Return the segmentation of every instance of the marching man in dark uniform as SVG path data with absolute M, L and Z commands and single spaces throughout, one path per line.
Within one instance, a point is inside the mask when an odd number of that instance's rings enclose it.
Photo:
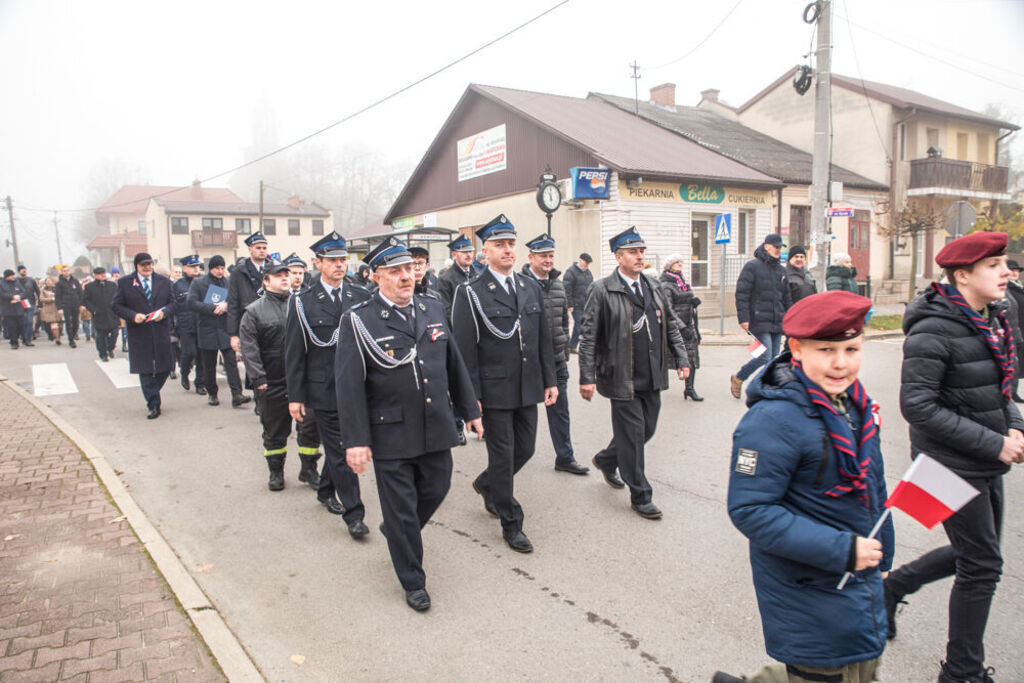
M 267 260 L 263 267 L 263 285 L 264 295 L 245 308 L 239 329 L 243 360 L 260 406 L 260 420 L 263 427 L 264 454 L 270 474 L 267 487 L 273 492 L 284 489 L 283 470 L 287 453 L 287 440 L 291 432 L 292 417 L 289 412 L 285 378 L 284 345 L 291 276 L 288 265 Z M 319 485 L 317 466 L 320 445 L 314 421 L 298 422 L 297 439 L 301 466 L 298 479 L 316 489 Z
M 307 406 L 313 409 L 325 456 L 317 498 L 332 514 L 342 514 L 352 537 L 358 539 L 370 533 L 363 520 L 365 511 L 360 495 L 358 477 L 347 464 L 341 442 L 339 419 L 339 404 L 335 390 L 335 348 L 339 339 L 341 316 L 350 308 L 369 299 L 371 295 L 364 288 L 344 280 L 348 254 L 344 237 L 334 231 L 311 246 L 320 275 L 311 282 L 309 288 L 291 297 L 289 302 L 285 346 L 286 382 L 291 417 L 300 423 L 305 420 Z M 340 507 L 335 497 L 335 492 L 341 501 Z
M 297 294 L 306 289 L 309 285 L 310 277 L 307 271 L 307 264 L 297 254 L 293 253 L 284 259 L 284 263 L 288 266 L 290 275 L 290 294 Z
M 454 292 L 459 286 L 470 280 L 473 275 L 471 267 L 475 250 L 471 241 L 464 235 L 460 235 L 447 244 L 453 262 L 452 266 L 444 270 L 437 279 L 437 289 L 449 317 L 451 313 Z
M 534 278 L 540 285 L 550 326 L 555 363 L 558 398 L 555 403 L 546 409 L 549 430 L 556 456 L 554 466 L 555 470 L 578 475 L 589 474 L 589 468 L 578 463 L 575 459 L 571 436 L 567 386 L 569 375 L 568 367 L 569 349 L 569 314 L 564 283 L 558 279 L 560 272 L 554 268 L 555 240 L 545 233 L 525 244 L 530 250 L 528 257 L 529 261 L 522 269 L 523 275 Z
M 629 487 L 632 509 L 644 518 L 659 519 L 663 512 L 652 503 L 652 489 L 645 475 L 645 444 L 654 435 L 661 406 L 660 392 L 668 388 L 668 367 L 674 365 L 679 379 L 685 379 L 690 371 L 684 344 L 670 306 L 656 280 L 643 273 L 646 246 L 635 227 L 631 227 L 608 241 L 619 267 L 612 274 L 594 283 L 585 307 L 579 348 L 580 394 L 586 400 L 591 400 L 595 390 L 610 400 L 613 436 L 609 446 L 594 456 L 593 463 L 613 488 Z
M 206 395 L 203 373 L 202 357 L 198 347 L 198 315 L 186 305 L 188 294 L 192 281 L 200 274 L 202 267 L 199 254 L 192 254 L 180 258 L 183 276 L 172 283 L 172 290 L 176 305 L 175 324 L 181 350 L 179 365 L 181 386 L 187 391 L 191 389 L 189 377 L 194 362 L 195 366 L 195 377 L 194 382 L 196 393 L 200 395 Z
M 477 230 L 488 265 L 480 275 L 457 289 L 452 308 L 452 329 L 467 366 L 483 411 L 482 421 L 487 437 L 488 466 L 473 482 L 474 489 L 483 497 L 486 510 L 500 518 L 505 541 L 516 552 L 531 552 L 534 548 L 523 531 L 524 512 L 514 497 L 514 476 L 532 456 L 535 448 L 537 421 L 537 404 L 554 405 L 558 394 L 551 336 L 540 287 L 535 279 L 514 274 L 516 234 L 513 226 L 503 214 Z
M 237 353 L 241 350 L 239 336 L 239 326 L 245 308 L 259 297 L 262 287 L 262 271 L 267 262 L 268 244 L 265 236 L 257 231 L 244 240 L 250 255 L 237 261 L 229 279 L 227 320 L 227 330 L 230 337 L 231 348 Z
M 368 460 L 373 460 L 383 518 L 381 529 L 386 537 L 392 562 L 410 607 L 420 612 L 431 607 L 422 564 L 423 552 L 421 531 L 448 493 L 453 468 L 451 448 L 459 443 L 454 423 L 453 407 L 480 436 L 483 432 L 474 387 L 445 320 L 443 305 L 434 297 L 414 296 L 415 280 L 411 254 L 396 238 L 389 238 L 375 248 L 365 257 L 379 288 L 371 300 L 349 310 L 343 317 L 335 364 L 337 400 L 346 407 L 341 416 L 341 437 L 350 467 L 359 474 L 365 471 Z

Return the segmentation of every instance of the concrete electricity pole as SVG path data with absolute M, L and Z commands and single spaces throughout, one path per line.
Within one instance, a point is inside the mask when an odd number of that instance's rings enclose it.
M 819 282 L 823 283 L 825 279 L 824 275 L 829 253 L 830 242 L 826 241 L 826 229 L 828 225 L 825 214 L 828 195 L 829 172 L 830 122 L 831 58 L 831 16 L 832 0 L 819 0 L 820 9 L 817 20 L 817 41 L 815 65 L 815 111 L 811 198 L 811 217 L 810 224 L 812 236 L 822 240 L 815 246 L 820 258 L 822 269 Z
M 13 203 L 9 194 L 6 198 L 6 203 L 9 219 L 11 234 L 11 241 L 13 250 L 14 262 L 14 269 L 17 270 L 18 265 L 20 265 L 17 243 L 13 210 Z
M 60 241 L 60 237 L 58 227 L 58 215 L 56 211 L 54 211 L 53 223 L 54 225 L 56 242 L 58 254 L 58 263 L 62 265 L 64 264 L 62 255 L 62 251 Z

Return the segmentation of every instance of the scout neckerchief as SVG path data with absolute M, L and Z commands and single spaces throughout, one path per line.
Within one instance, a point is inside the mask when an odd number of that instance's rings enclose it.
M 1007 323 L 1005 312 L 1000 312 L 995 315 L 1002 330 L 994 331 L 987 320 L 971 307 L 957 289 L 951 285 L 933 282 L 931 288 L 956 306 L 965 314 L 985 340 L 1003 375 L 1001 385 L 1001 392 L 1007 399 L 1011 398 L 1011 383 L 1014 375 L 1015 353 L 1012 332 Z
M 839 471 L 841 482 L 825 492 L 828 496 L 839 497 L 855 491 L 859 493 L 858 498 L 868 504 L 866 480 L 871 462 L 870 454 L 863 446 L 877 434 L 872 407 L 873 403 L 859 380 L 855 381 L 847 392 L 858 410 L 861 423 L 859 443 L 846 417 L 837 410 L 823 390 L 804 373 L 798 361 L 794 360 L 791 364 L 796 375 L 803 384 L 812 403 L 817 405 L 833 448 L 839 459 Z

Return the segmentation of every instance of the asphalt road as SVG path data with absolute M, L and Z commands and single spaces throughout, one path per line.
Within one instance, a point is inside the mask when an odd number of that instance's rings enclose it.
M 545 419 L 541 418 L 537 453 L 517 478 L 517 496 L 526 511 L 525 530 L 537 548 L 531 556 L 512 553 L 469 485 L 486 461 L 482 443 L 456 449 L 452 490 L 424 535 L 426 572 L 434 607 L 425 615 L 407 608 L 377 527 L 380 517 L 372 471 L 361 478 L 371 534 L 365 542 L 351 541 L 341 520 L 318 505 L 312 490 L 296 481 L 299 464 L 293 448 L 288 461 L 286 491 L 268 493 L 258 422 L 250 408 L 212 407 L 171 380 L 163 390 L 164 416 L 148 422 L 139 388 L 118 388 L 98 367 L 90 344 L 72 350 L 42 341 L 36 349 L 0 350 L 0 372 L 31 391 L 33 363 L 66 363 L 79 391 L 42 398 L 105 453 L 138 502 L 196 578 L 269 680 L 708 680 L 715 669 L 749 675 L 766 662 L 744 538 L 730 525 L 725 506 L 731 432 L 746 408 L 728 394 L 728 377 L 747 356 L 743 347 L 704 347 L 696 387 L 708 400 L 699 404 L 682 400 L 681 382 L 664 395 L 659 430 L 647 449 L 647 471 L 665 519 L 646 521 L 630 511 L 627 492 L 611 490 L 595 472 L 585 478 L 555 472 Z M 1005 568 L 988 625 L 987 658 L 999 681 L 1024 681 L 1024 658 L 1018 638 L 1024 616 L 1024 523 L 1016 512 L 1024 501 L 1024 471 L 1018 466 L 1006 479 L 1008 513 L 1003 535 Z M 900 636 L 885 652 L 882 676 L 885 681 L 934 681 L 944 652 L 948 580 L 915 594 L 899 618 Z M 883 409 L 882 438 L 890 487 L 909 463 L 908 433 L 897 408 L 901 341 L 869 342 L 861 378 Z M 573 369 L 571 408 L 577 459 L 586 463 L 610 438 L 609 406 L 602 398 L 588 405 L 579 398 Z M 942 530 L 928 531 L 897 511 L 897 564 L 945 542 Z M 295 654 L 307 658 L 300 667 L 290 660 Z

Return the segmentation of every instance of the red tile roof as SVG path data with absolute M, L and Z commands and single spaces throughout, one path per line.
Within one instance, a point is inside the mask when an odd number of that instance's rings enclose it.
M 132 256 L 147 249 L 147 238 L 136 231 L 131 232 L 100 235 L 94 238 L 87 244 L 87 248 L 91 250 L 112 249 L 119 249 L 123 243 L 125 247 L 125 252 L 127 256 Z
M 96 214 L 144 214 L 151 198 L 156 197 L 167 200 L 215 202 L 244 202 L 244 200 L 228 188 L 206 188 L 196 184 L 186 187 L 139 185 L 124 185 L 97 209 Z

